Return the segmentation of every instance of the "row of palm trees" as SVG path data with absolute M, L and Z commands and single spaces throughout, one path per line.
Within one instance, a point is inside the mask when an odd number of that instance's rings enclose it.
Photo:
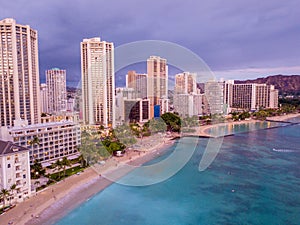
M 64 178 L 66 175 L 66 168 L 69 166 L 71 166 L 71 162 L 68 158 L 67 160 L 67 157 L 63 157 L 62 160 L 57 159 L 55 163 L 52 164 L 53 168 L 54 166 L 54 172 L 55 170 L 58 171 L 59 180 L 61 178 L 61 174 L 60 171 L 63 170 Z
M 9 190 L 4 188 L 2 190 L 1 188 L 0 195 L 0 200 L 3 201 L 3 208 L 5 208 L 6 204 L 6 200 L 7 200 L 9 196 L 10 204 L 11 206 L 11 200 L 12 198 L 10 197 L 14 196 L 14 193 L 16 189 L 16 184 L 15 184 L 11 185 L 11 186 Z

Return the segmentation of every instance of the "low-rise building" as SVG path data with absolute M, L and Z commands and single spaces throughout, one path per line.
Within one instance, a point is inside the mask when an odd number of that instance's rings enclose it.
M 0 202 L 0 207 L 3 207 L 5 202 L 5 205 L 12 204 L 23 201 L 31 195 L 30 178 L 29 150 L 29 149 L 17 145 L 12 142 L 8 141 L 4 141 L 0 140 L 0 189 L 4 189 L 8 190 L 9 194 L 4 201 Z
M 66 121 L 43 123 L 31 125 L 27 125 L 26 121 L 15 121 L 15 126 L 10 128 L 5 127 L 1 127 L 0 132 L 0 139 L 9 140 L 19 145 L 30 149 L 30 164 L 33 164 L 35 160 L 38 160 L 45 166 L 49 165 L 53 162 L 63 157 L 66 157 L 70 159 L 77 157 L 79 155 L 77 147 L 81 144 L 81 136 L 80 125 L 71 121 Z

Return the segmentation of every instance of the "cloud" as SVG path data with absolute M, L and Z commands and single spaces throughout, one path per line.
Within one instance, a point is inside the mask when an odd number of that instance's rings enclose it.
M 259 77 L 265 77 L 271 75 L 280 75 L 278 74 L 287 75 L 299 75 L 300 73 L 300 66 L 295 66 L 291 67 L 282 67 L 262 68 L 254 68 L 234 69 L 232 70 L 214 71 L 214 73 L 218 79 L 223 78 L 226 80 L 233 79 L 239 80 L 238 79 L 242 80 L 249 79 L 253 79 Z
M 154 39 L 174 42 L 190 49 L 198 55 L 214 70 L 223 70 L 254 67 L 264 68 L 273 67 L 288 67 L 298 65 L 300 57 L 299 45 L 300 33 L 298 18 L 300 13 L 299 1 L 295 0 L 286 1 L 276 0 L 267 0 L 263 1 L 257 0 L 249 1 L 231 0 L 227 1 L 215 0 L 196 1 L 192 0 L 167 0 L 161 1 L 155 0 L 151 1 L 131 0 L 124 1 L 114 0 L 107 1 L 101 0 L 66 0 L 62 1 L 54 0 L 39 1 L 35 0 L 17 0 L 13 1 L 2 1 L 0 12 L 1 18 L 12 17 L 22 24 L 28 24 L 39 32 L 40 67 L 41 78 L 44 76 L 44 71 L 52 67 L 59 67 L 67 69 L 68 80 L 75 80 L 80 78 L 80 41 L 84 38 L 99 36 L 104 40 L 112 42 L 117 46 L 133 41 Z

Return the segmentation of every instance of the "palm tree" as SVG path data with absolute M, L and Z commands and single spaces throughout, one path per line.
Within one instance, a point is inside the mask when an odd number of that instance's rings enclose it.
M 14 185 L 11 185 L 10 190 L 11 194 L 10 194 L 13 198 L 14 200 L 14 192 L 16 189 L 16 184 L 12 184 Z M 11 204 L 11 197 L 10 199 L 10 206 Z
M 80 161 L 81 167 L 85 167 L 86 163 L 84 158 L 82 154 L 80 154 L 79 158 L 78 156 L 78 161 Z
M 64 156 L 61 162 L 62 166 L 63 166 L 64 176 L 65 178 L 66 174 L 66 167 L 71 165 L 71 161 L 65 157 Z
M 40 141 L 38 137 L 36 136 L 34 136 L 32 140 L 29 141 L 29 145 L 32 146 L 40 144 Z
M 41 163 L 37 160 L 35 160 L 33 165 L 31 167 L 31 176 L 33 179 L 41 177 L 39 176 L 42 175 L 42 176 L 45 175 L 45 171 L 46 172 L 44 168 L 42 167 Z
M 58 158 L 54 164 L 51 164 L 54 166 L 54 170 L 57 170 L 58 172 L 58 177 L 60 181 L 61 175 L 60 171 L 63 167 L 62 163 Z
M 1 198 L 3 201 L 3 208 L 5 208 L 7 196 L 9 196 L 9 191 L 8 190 L 3 188 L 0 193 L 1 197 Z

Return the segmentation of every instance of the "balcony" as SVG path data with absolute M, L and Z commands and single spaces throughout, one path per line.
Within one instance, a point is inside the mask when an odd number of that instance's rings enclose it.
M 21 166 L 21 161 L 19 160 L 15 160 L 15 166 Z

